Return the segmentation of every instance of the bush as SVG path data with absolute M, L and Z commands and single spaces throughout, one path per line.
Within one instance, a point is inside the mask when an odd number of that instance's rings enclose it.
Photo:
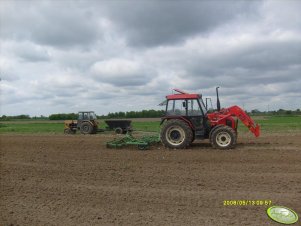
M 58 114 L 53 114 L 49 116 L 49 119 L 52 120 L 76 120 L 78 117 L 78 115 L 74 113 L 60 113 Z

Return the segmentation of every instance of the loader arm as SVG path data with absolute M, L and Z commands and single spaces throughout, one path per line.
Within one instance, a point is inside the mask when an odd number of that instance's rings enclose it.
M 235 116 L 240 119 L 245 126 L 257 137 L 260 135 L 260 126 L 252 120 L 252 118 L 242 109 L 238 106 L 235 105 L 225 109 L 222 109 L 233 116 Z

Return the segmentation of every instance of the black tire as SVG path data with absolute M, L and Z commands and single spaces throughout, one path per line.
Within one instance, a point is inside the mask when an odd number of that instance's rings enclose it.
M 68 128 L 64 130 L 64 134 L 75 134 L 76 132 L 76 130 Z
M 148 148 L 148 146 L 146 145 L 138 145 L 138 149 L 141 150 L 147 150 Z
M 190 127 L 184 121 L 180 120 L 168 120 L 167 122 L 163 124 L 161 131 L 161 141 L 165 147 L 176 149 L 181 149 L 186 148 L 190 145 L 193 138 L 193 133 Z
M 118 134 L 122 134 L 123 133 L 123 129 L 119 127 L 115 128 L 115 133 Z
M 195 138 L 195 133 L 193 132 L 191 139 L 190 145 L 194 142 Z
M 210 138 L 210 142 L 213 148 L 220 149 L 230 149 L 236 146 L 237 137 L 236 133 L 231 127 L 227 126 L 220 126 L 213 130 Z
M 93 132 L 93 125 L 91 123 L 87 122 L 83 122 L 81 125 L 80 130 L 82 134 L 92 134 Z

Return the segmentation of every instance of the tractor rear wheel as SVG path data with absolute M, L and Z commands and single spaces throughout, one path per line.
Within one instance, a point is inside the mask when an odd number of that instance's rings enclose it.
M 237 137 L 236 133 L 231 127 L 227 126 L 219 126 L 218 128 L 214 129 L 214 130 L 211 135 L 210 140 L 211 144 L 214 148 L 221 149 L 228 149 L 232 148 L 236 145 Z
M 87 122 L 83 122 L 81 125 L 80 130 L 82 134 L 92 134 L 93 132 L 93 125 L 91 123 Z
M 184 121 L 180 120 L 168 120 L 163 126 L 161 130 L 161 140 L 165 147 L 176 149 L 182 149 L 187 147 L 190 145 L 193 138 L 193 133 L 190 127 Z

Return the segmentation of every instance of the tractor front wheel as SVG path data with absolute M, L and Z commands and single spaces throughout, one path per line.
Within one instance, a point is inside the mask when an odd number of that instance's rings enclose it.
M 72 132 L 70 128 L 66 128 L 68 129 L 64 129 L 64 134 L 71 134 Z
M 161 130 L 161 140 L 165 147 L 176 149 L 182 149 L 187 147 L 190 145 L 193 138 L 193 134 L 191 128 L 184 121 L 180 120 L 168 120 L 163 126 Z
M 80 130 L 82 134 L 92 134 L 93 132 L 93 127 L 91 123 L 87 122 L 83 122 L 81 125 Z
M 215 148 L 220 149 L 228 149 L 233 148 L 236 144 L 237 137 L 236 133 L 231 127 L 227 126 L 220 126 L 213 131 L 210 138 L 211 145 Z

